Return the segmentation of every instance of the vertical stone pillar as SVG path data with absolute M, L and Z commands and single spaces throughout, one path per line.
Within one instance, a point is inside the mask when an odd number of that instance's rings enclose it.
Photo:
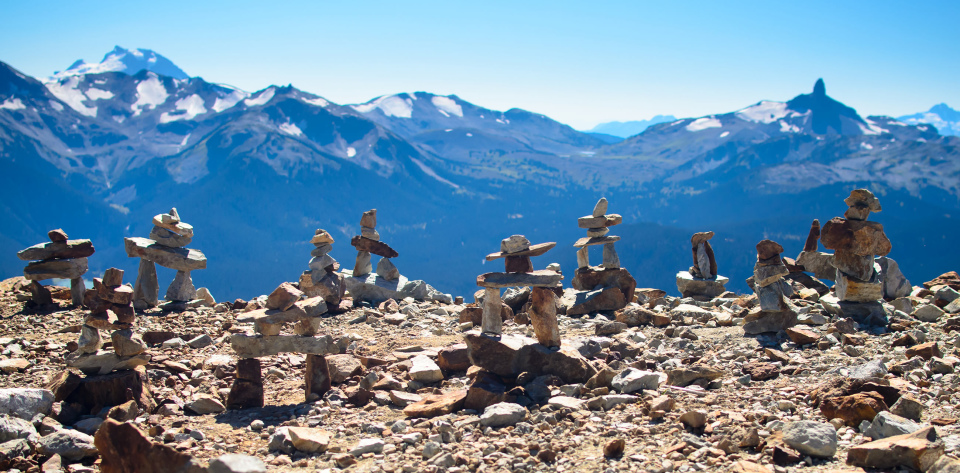
M 134 306 L 138 309 L 142 310 L 151 307 L 156 307 L 159 303 L 159 285 L 157 277 L 156 266 L 154 262 L 141 258 L 139 266 L 138 273 L 134 288 Z
M 194 299 L 196 295 L 196 289 L 192 283 L 192 279 L 190 275 L 190 271 L 177 271 L 175 278 L 168 288 L 165 299 L 169 301 L 190 301 Z
M 561 340 L 556 311 L 556 295 L 551 288 L 537 287 L 533 287 L 530 298 L 531 302 L 529 313 L 533 328 L 539 343 L 548 347 L 560 347 Z
M 709 279 L 715 276 L 711 271 L 710 260 L 706 250 L 706 242 L 702 242 L 698 244 L 696 254 L 697 260 L 697 266 L 703 278 Z
M 228 396 L 227 407 L 231 409 L 240 409 L 254 407 L 263 407 L 264 403 L 264 398 L 260 360 L 255 358 L 247 358 L 238 360 L 235 380 Z
M 312 393 L 322 398 L 324 394 L 330 390 L 331 386 L 331 380 L 327 363 L 324 356 L 313 354 L 306 354 L 305 380 L 306 384 L 305 391 L 305 397 L 308 403 Z
M 358 253 L 354 267 L 353 272 L 353 276 L 358 277 L 363 276 L 368 274 L 372 271 L 371 254 L 367 251 L 358 251 Z
M 502 307 L 502 303 L 499 288 L 488 288 L 485 288 L 483 304 L 481 331 L 485 334 L 498 335 L 502 334 L 502 319 L 501 315 Z
M 602 267 L 606 269 L 616 269 L 620 268 L 620 261 L 617 253 L 615 249 L 614 243 L 606 243 L 603 247 L 603 256 Z
M 578 268 L 585 268 L 589 266 L 589 261 L 588 248 L 589 247 L 585 246 L 580 248 L 577 252 L 577 256 Z
M 74 306 L 78 306 L 82 305 L 85 291 L 85 286 L 82 278 L 75 278 L 71 280 L 71 301 Z

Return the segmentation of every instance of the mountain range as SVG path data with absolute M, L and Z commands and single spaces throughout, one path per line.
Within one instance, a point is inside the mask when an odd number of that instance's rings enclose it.
M 641 133 L 649 127 L 658 123 L 671 122 L 676 121 L 676 117 L 672 115 L 657 115 L 648 120 L 628 121 L 624 122 L 618 121 L 607 122 L 599 124 L 590 130 L 586 131 L 587 133 L 608 135 L 621 138 L 627 138 Z
M 47 229 L 62 227 L 74 238 L 92 238 L 97 249 L 89 275 L 113 266 L 135 273 L 136 262 L 123 253 L 122 237 L 148 235 L 152 216 L 175 207 L 196 232 L 191 246 L 208 254 L 208 268 L 194 273 L 196 285 L 209 287 L 217 299 L 251 298 L 284 281 L 295 281 L 308 264 L 312 231 L 325 227 L 336 239 L 332 256 L 351 269 L 356 253 L 347 241 L 357 232 L 361 211 L 377 207 L 380 237 L 401 253 L 394 261 L 405 276 L 425 280 L 443 291 L 468 296 L 474 292 L 476 274 L 497 270 L 482 260 L 507 236 L 520 232 L 534 241 L 558 241 L 558 248 L 533 262 L 540 268 L 556 260 L 568 274 L 576 267 L 574 241 L 584 235 L 575 223 L 603 195 L 626 223 L 612 230 L 623 238 L 618 245 L 621 262 L 643 286 L 673 290 L 675 273 L 689 266 L 689 236 L 695 231 L 714 230 L 720 272 L 731 277 L 729 288 L 745 291 L 760 238 L 779 240 L 789 254 L 799 252 L 812 218 L 828 219 L 844 212 L 843 198 L 855 187 L 868 187 L 879 195 L 885 211 L 877 215 L 894 244 L 893 256 L 909 278 L 927 280 L 960 263 L 952 244 L 958 226 L 952 217 L 960 212 L 960 138 L 940 134 L 936 126 L 877 116 L 866 117 L 828 96 L 822 80 L 808 93 L 783 102 L 764 101 L 730 113 L 661 122 L 623 140 L 578 131 L 543 115 L 519 109 L 495 112 L 459 98 L 421 92 L 383 96 L 362 104 L 342 105 L 287 85 L 249 92 L 191 77 L 154 51 L 114 49 L 98 64 L 78 63 L 42 82 L 0 62 L 0 216 L 7 222 L 0 230 L 0 272 L 11 276 L 23 271 L 15 251 L 45 240 Z

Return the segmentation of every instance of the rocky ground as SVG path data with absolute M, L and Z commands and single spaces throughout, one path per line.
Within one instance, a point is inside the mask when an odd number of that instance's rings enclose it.
M 325 318 L 320 332 L 338 339 L 341 354 L 326 356 L 334 386 L 324 397 L 304 402 L 305 355 L 287 354 L 262 358 L 266 407 L 226 411 L 225 407 L 237 360 L 228 340 L 231 334 L 250 330 L 235 319 L 257 303 L 218 304 L 169 314 L 156 309 L 137 315 L 136 330 L 150 346 L 151 362 L 140 372 L 147 384 L 150 413 L 135 401 L 116 406 L 58 401 L 46 412 L 19 420 L 24 405 L 12 406 L 19 391 L 0 390 L 0 467 L 24 471 L 137 471 L 134 460 L 145 462 L 139 471 L 243 471 L 244 457 L 222 455 L 234 453 L 258 457 L 270 471 L 560 471 L 739 472 L 867 471 L 960 471 L 947 460 L 959 453 L 957 352 L 960 345 L 957 293 L 946 279 L 915 287 L 912 296 L 883 303 L 892 322 L 886 327 L 862 327 L 836 313 L 834 300 L 806 292 L 796 302 L 801 324 L 781 332 L 746 337 L 740 325 L 757 298 L 730 294 L 705 302 L 665 296 L 662 291 L 637 289 L 637 301 L 617 313 L 596 313 L 577 318 L 559 316 L 564 346 L 588 359 L 593 375 L 586 383 L 567 383 L 555 374 L 504 379 L 470 366 L 463 338 L 477 312 L 466 305 L 407 300 L 357 308 Z M 49 388 L 61 394 L 66 379 L 64 357 L 74 348 L 85 309 L 69 307 L 69 291 L 54 292 L 60 307 L 41 310 L 24 306 L 28 295 L 18 277 L 0 284 L 0 388 Z M 504 324 L 504 334 L 534 335 L 524 316 L 522 294 L 518 294 Z M 107 418 L 128 422 L 139 429 L 123 431 L 120 424 Z M 138 436 L 140 447 L 120 448 Z M 117 467 L 118 455 L 128 461 L 126 469 Z

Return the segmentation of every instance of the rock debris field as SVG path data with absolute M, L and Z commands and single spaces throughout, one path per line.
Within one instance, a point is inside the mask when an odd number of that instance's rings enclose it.
M 552 242 L 533 245 L 519 234 L 505 239 L 490 259 L 505 258 L 506 272 L 478 275 L 478 292 L 465 298 L 441 294 L 423 281 L 408 281 L 389 260 L 398 253 L 378 240 L 375 211 L 365 212 L 355 245 L 361 267 L 355 276 L 327 255 L 335 241 L 322 229 L 312 236 L 316 248 L 307 272 L 248 300 L 220 302 L 184 274 L 161 303 L 150 252 L 194 258 L 192 250 L 153 249 L 156 240 L 138 239 L 141 273 L 123 284 L 123 272 L 112 268 L 81 295 L 76 258 L 95 257 L 89 240 L 73 244 L 61 230 L 23 256 L 36 271 L 0 283 L 0 470 L 30 472 L 256 472 L 260 471 L 511 472 L 839 472 L 843 471 L 960 472 L 959 369 L 960 277 L 955 271 L 913 286 L 886 255 L 891 249 L 880 225 L 865 218 L 881 208 L 875 197 L 856 190 L 847 200 L 850 210 L 823 227 L 825 243 L 836 255 L 816 251 L 821 229 L 817 221 L 798 260 L 781 256 L 783 247 L 769 240 L 760 241 L 750 295 L 724 291 L 706 231 L 691 238 L 694 266 L 678 273 L 679 298 L 659 289 L 639 287 L 619 263 L 605 228 L 621 222 L 603 200 L 579 223 L 589 231 L 586 242 L 565 251 L 581 251 L 574 287 L 564 286 L 562 269 L 554 263 L 536 271 L 530 259 L 554 247 Z M 163 238 L 176 239 L 179 219 L 175 209 L 157 220 Z M 604 244 L 604 265 L 590 267 L 586 247 Z M 72 286 L 40 285 L 41 275 Z M 828 275 L 841 282 L 839 290 L 821 281 Z M 374 271 L 371 254 L 384 258 Z M 55 263 L 58 254 L 75 263 Z M 57 276 L 68 265 L 71 278 Z

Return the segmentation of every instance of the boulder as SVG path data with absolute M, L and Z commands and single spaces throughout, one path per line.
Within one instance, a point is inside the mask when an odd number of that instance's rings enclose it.
M 91 241 L 87 239 L 81 239 L 77 240 L 71 240 L 38 244 L 27 248 L 17 253 L 17 255 L 21 260 L 30 261 L 38 261 L 56 259 L 65 259 L 84 258 L 93 255 L 95 251 Z
M 784 442 L 802 454 L 814 457 L 829 458 L 836 454 L 838 443 L 836 429 L 832 424 L 812 421 L 795 421 L 786 423 L 782 429 Z
M 325 452 L 332 438 L 332 434 L 324 430 L 314 428 L 300 427 L 288 427 L 288 432 L 292 443 L 295 449 L 302 452 L 309 453 L 321 453 Z
M 824 400 L 820 403 L 821 413 L 828 419 L 840 418 L 846 425 L 853 427 L 858 426 L 865 420 L 872 421 L 879 412 L 889 410 L 881 394 L 871 391 L 866 391 L 845 396 L 831 397 Z
M 920 429 L 920 425 L 906 418 L 885 411 L 878 413 L 871 423 L 869 427 L 863 432 L 864 436 L 868 437 L 874 440 L 878 440 L 890 437 L 912 433 Z
M 107 473 L 202 473 L 208 470 L 201 466 L 188 454 L 179 452 L 172 447 L 150 441 L 133 423 L 120 423 L 112 419 L 106 419 L 92 439 L 101 458 L 100 472 Z M 231 471 L 222 469 L 213 471 Z
M 466 344 L 455 344 L 442 349 L 438 352 L 437 363 L 442 370 L 450 372 L 455 371 L 466 371 L 471 365 L 469 357 L 469 350 Z
M 305 354 L 317 354 L 322 355 L 339 352 L 338 348 L 329 334 L 321 337 L 290 335 L 256 336 L 250 336 L 242 334 L 233 334 L 230 339 L 231 345 L 239 358 L 255 358 L 274 355 L 284 352 L 289 352 Z
M 0 389 L 0 414 L 5 414 L 21 418 L 27 420 L 31 420 L 38 414 L 49 415 L 55 398 L 51 391 L 44 389 L 22 388 L 7 388 L 5 389 Z
M 94 442 L 94 438 L 88 435 L 78 431 L 64 429 L 39 438 L 36 448 L 38 453 L 49 456 L 56 454 L 69 461 L 74 462 L 78 461 L 84 458 L 92 457 L 98 455 L 98 449 Z
M 331 380 L 334 384 L 338 384 L 342 383 L 352 376 L 356 376 L 363 373 L 363 367 L 359 360 L 352 355 L 346 354 L 334 354 L 336 355 L 327 356 L 326 360 L 330 375 Z
M 418 355 L 411 359 L 412 365 L 409 371 L 411 379 L 426 384 L 437 382 L 443 379 L 443 374 L 439 366 L 430 358 L 425 355 Z
M 504 402 L 487 406 L 480 417 L 480 422 L 482 426 L 496 427 L 511 426 L 523 420 L 527 414 L 527 409 L 517 404 Z
M 80 278 L 87 270 L 87 258 L 75 258 L 75 259 L 32 262 L 27 265 L 24 270 L 24 277 L 29 280 L 36 281 L 58 278 L 61 279 L 73 279 Z
M 750 311 L 744 319 L 743 329 L 745 334 L 751 335 L 770 332 L 777 332 L 797 325 L 798 321 L 797 313 L 789 307 L 788 309 L 777 311 L 770 311 L 754 310 Z
M 521 336 L 506 334 L 499 336 L 484 335 L 475 329 L 464 334 L 472 364 L 504 377 L 515 377 L 521 373 L 527 372 L 535 376 L 543 374 L 552 374 L 569 383 L 585 382 L 595 373 L 595 369 L 577 352 L 566 348 L 552 349 L 536 343 L 531 339 Z
M 688 297 L 699 296 L 709 298 L 717 297 L 725 291 L 725 284 L 729 282 L 729 278 L 719 275 L 711 279 L 696 278 L 687 271 L 679 271 L 676 276 L 677 287 L 683 297 Z
M 182 248 L 173 248 L 162 245 L 150 239 L 135 237 L 124 238 L 126 254 L 130 257 L 139 257 L 168 268 L 180 271 L 188 271 L 206 268 L 207 261 L 205 255 L 197 250 Z
M 661 380 L 660 373 L 648 371 L 644 371 L 634 368 L 627 368 L 615 376 L 611 382 L 611 386 L 619 392 L 623 394 L 628 394 L 643 390 L 647 390 L 656 391 L 659 387 Z
M 934 427 L 928 427 L 912 433 L 887 438 L 851 447 L 848 451 L 847 463 L 864 468 L 877 469 L 889 469 L 901 467 L 906 467 L 923 472 L 928 471 L 945 451 L 945 445 L 938 435 Z
M 463 406 L 467 391 L 461 390 L 447 393 L 425 396 L 421 401 L 407 406 L 403 411 L 406 416 L 412 418 L 430 418 L 448 414 L 460 410 Z

